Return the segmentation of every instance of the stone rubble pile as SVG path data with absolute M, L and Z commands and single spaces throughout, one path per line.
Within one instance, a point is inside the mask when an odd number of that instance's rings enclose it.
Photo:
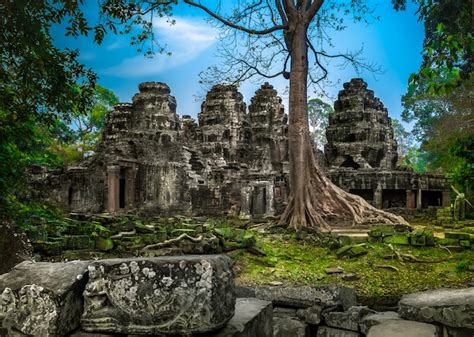
M 377 312 L 367 307 L 357 305 L 354 290 L 337 285 L 313 287 L 260 287 L 254 288 L 237 286 L 237 296 L 251 296 L 273 302 L 274 337 L 423 337 L 474 337 L 474 288 L 458 289 L 442 289 L 416 293 L 404 296 L 399 303 L 398 311 Z

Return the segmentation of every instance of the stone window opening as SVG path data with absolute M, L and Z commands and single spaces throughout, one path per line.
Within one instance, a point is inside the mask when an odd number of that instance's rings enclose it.
M 354 168 L 352 169 L 356 170 L 360 168 L 360 165 L 355 162 L 351 156 L 346 156 L 346 158 L 343 163 L 342 163 L 340 167 Z

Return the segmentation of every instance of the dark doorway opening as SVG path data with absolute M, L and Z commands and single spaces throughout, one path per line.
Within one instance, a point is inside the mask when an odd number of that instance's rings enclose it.
M 251 212 L 252 216 L 257 217 L 263 216 L 265 214 L 266 210 L 266 188 L 264 187 L 255 187 L 253 193 L 252 192 L 251 205 Z
M 441 206 L 442 204 L 442 191 L 422 191 L 422 208 L 426 208 L 430 206 Z
M 352 194 L 358 195 L 359 196 L 370 203 L 373 203 L 374 195 L 374 193 L 372 189 L 349 189 L 349 192 Z
M 402 189 L 399 190 L 393 189 L 382 190 L 382 202 L 383 208 L 405 208 L 406 206 L 406 190 Z
M 119 208 L 125 208 L 125 201 L 126 187 L 125 170 L 122 169 L 120 173 L 119 188 Z
M 72 205 L 73 195 L 73 188 L 71 185 L 68 190 L 68 204 L 69 206 Z

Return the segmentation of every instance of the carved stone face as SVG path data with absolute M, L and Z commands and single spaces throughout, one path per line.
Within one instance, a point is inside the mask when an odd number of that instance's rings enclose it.
M 1 297 L 3 306 L 4 305 L 7 305 L 11 303 L 13 300 L 13 294 L 11 289 L 10 288 L 6 288 L 3 292 Z

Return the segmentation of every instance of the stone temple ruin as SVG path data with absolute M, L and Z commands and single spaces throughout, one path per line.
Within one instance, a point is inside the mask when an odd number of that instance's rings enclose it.
M 326 131 L 327 143 L 325 147 L 325 155 L 327 162 L 328 174 L 331 180 L 340 187 L 352 193 L 360 196 L 379 208 L 426 208 L 430 206 L 450 206 L 450 191 L 446 180 L 443 175 L 435 174 L 417 174 L 411 171 L 401 169 L 397 167 L 397 145 L 388 112 L 379 98 L 375 97 L 373 91 L 367 89 L 367 84 L 361 79 L 353 79 L 348 83 L 344 83 L 344 90 L 340 91 L 334 106 L 335 113 L 329 116 L 329 125 Z
M 39 190 L 45 191 L 47 200 L 68 211 L 93 213 L 138 210 L 144 214 L 176 214 L 213 215 L 226 214 L 257 218 L 279 214 L 285 206 L 288 194 L 288 156 L 287 121 L 282 100 L 272 86 L 266 83 L 256 92 L 247 111 L 243 97 L 234 85 L 217 85 L 208 93 L 198 116 L 198 124 L 192 117 L 176 115 L 176 101 L 166 83 L 146 82 L 139 85 L 140 92 L 133 97 L 132 103 L 120 103 L 108 115 L 102 141 L 95 155 L 77 166 L 41 175 Z M 362 79 L 354 79 L 345 84 L 335 104 L 335 113 L 330 116 L 325 153 L 328 174 L 334 183 L 351 192 L 359 195 L 380 208 L 421 208 L 450 205 L 449 191 L 442 175 L 416 174 L 411 171 L 396 169 L 397 147 L 387 110 Z

